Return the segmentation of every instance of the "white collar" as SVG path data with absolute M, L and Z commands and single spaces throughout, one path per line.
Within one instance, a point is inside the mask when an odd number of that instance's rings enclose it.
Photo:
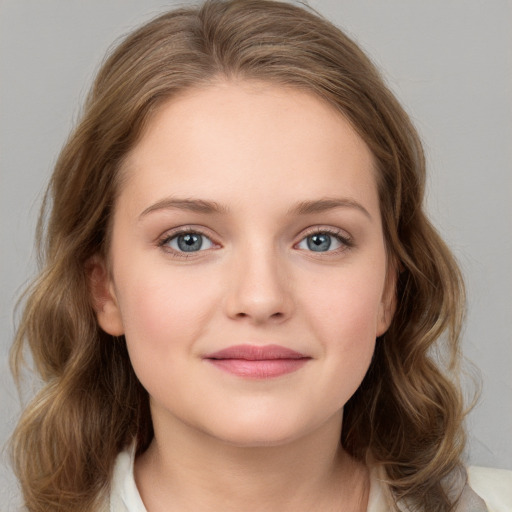
M 134 474 L 135 445 L 120 453 L 116 459 L 111 488 L 109 508 L 110 512 L 147 512 L 135 483 Z M 382 477 L 382 470 L 377 467 L 373 467 L 370 472 L 370 488 L 367 512 L 389 512 L 391 508 L 389 500 L 389 491 Z M 461 503 L 457 510 L 487 511 L 484 503 L 469 487 L 465 485 L 462 502 L 472 507 L 468 508 Z M 512 473 L 506 472 L 508 476 L 508 483 L 512 477 Z
M 111 488 L 110 501 L 110 512 L 147 512 L 135 483 L 134 474 L 135 447 L 134 446 L 129 449 L 124 451 L 119 454 L 116 460 Z M 390 508 L 386 506 L 386 494 L 377 468 L 373 468 L 370 474 L 370 491 L 367 512 L 388 512 Z

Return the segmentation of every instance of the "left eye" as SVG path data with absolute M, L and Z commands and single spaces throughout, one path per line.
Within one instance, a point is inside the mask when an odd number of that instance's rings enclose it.
M 307 236 L 299 242 L 297 246 L 299 249 L 308 250 L 316 252 L 325 252 L 335 250 L 341 248 L 343 244 L 341 237 L 336 235 L 325 232 L 319 232 Z
M 209 238 L 202 234 L 194 232 L 187 232 L 178 234 L 165 240 L 163 244 L 173 249 L 178 252 L 195 252 L 203 250 L 210 249 L 214 244 Z

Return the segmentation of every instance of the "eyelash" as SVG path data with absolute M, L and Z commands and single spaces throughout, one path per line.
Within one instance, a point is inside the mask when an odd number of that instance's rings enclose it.
M 170 247 L 165 246 L 174 239 L 181 235 L 194 234 L 202 236 L 209 239 L 214 246 L 220 244 L 216 244 L 212 239 L 212 237 L 207 234 L 199 228 L 185 226 L 175 231 L 165 233 L 163 237 L 159 239 L 157 244 L 160 248 L 166 252 L 170 253 L 174 256 L 184 258 L 188 258 L 193 257 L 196 253 L 200 252 L 204 252 L 209 249 L 201 251 L 194 251 L 188 252 L 182 251 L 178 251 Z
M 325 228 L 323 227 L 315 227 L 305 233 L 302 237 L 298 243 L 301 243 L 305 239 L 312 236 L 322 234 L 326 234 L 331 236 L 337 239 L 343 246 L 335 250 L 327 251 L 323 251 L 319 254 L 328 255 L 336 255 L 349 249 L 352 249 L 355 245 L 353 240 L 346 232 L 339 229 L 334 228 L 330 227 Z M 316 251 L 307 251 L 313 253 Z M 296 247 L 299 244 L 295 244 Z
M 202 230 L 194 227 L 184 227 L 170 233 L 168 231 L 162 238 L 158 240 L 157 244 L 161 249 L 178 257 L 184 258 L 188 258 L 192 257 L 199 252 L 204 252 L 210 249 L 205 249 L 201 251 L 194 251 L 188 252 L 182 251 L 178 251 L 170 247 L 165 247 L 169 242 L 181 235 L 192 234 L 196 234 L 208 238 L 214 246 L 219 245 L 214 242 L 211 237 Z M 300 240 L 293 246 L 295 247 L 307 238 L 315 235 L 326 234 L 335 238 L 342 244 L 342 247 L 329 251 L 317 251 L 323 255 L 335 255 L 345 251 L 354 247 L 354 243 L 353 239 L 341 230 L 334 228 L 315 227 L 303 234 Z M 316 251 L 306 251 L 313 253 Z

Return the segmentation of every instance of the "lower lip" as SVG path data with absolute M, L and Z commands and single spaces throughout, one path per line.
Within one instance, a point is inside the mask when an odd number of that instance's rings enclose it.
M 277 377 L 297 371 L 308 362 L 310 358 L 302 358 L 292 359 L 247 360 L 241 359 L 206 359 L 210 363 L 221 370 L 241 377 L 257 379 L 264 379 Z

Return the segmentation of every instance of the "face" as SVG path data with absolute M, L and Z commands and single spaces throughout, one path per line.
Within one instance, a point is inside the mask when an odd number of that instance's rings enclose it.
M 130 154 L 123 171 L 125 175 L 114 212 L 109 272 L 97 270 L 104 278 L 104 287 L 96 287 L 97 317 L 103 329 L 113 335 L 124 334 L 134 370 L 150 396 L 153 421 L 160 425 L 178 424 L 228 442 L 244 446 L 277 444 L 300 438 L 332 421 L 341 426 L 343 406 L 360 385 L 369 365 L 377 337 L 385 331 L 391 319 L 394 295 L 392 274 L 388 269 L 372 156 L 366 145 L 342 116 L 314 96 L 300 91 L 252 82 L 220 82 L 203 89 L 192 90 L 164 105 L 152 120 L 142 138 Z

